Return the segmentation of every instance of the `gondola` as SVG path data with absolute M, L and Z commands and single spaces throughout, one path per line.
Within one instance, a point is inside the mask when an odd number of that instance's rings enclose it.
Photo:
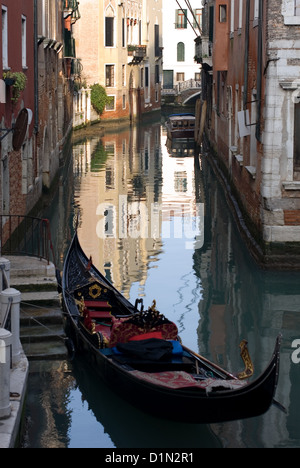
M 244 374 L 237 377 L 184 346 L 178 337 L 178 327 L 157 310 L 155 302 L 146 310 L 139 299 L 132 305 L 97 269 L 83 251 L 76 232 L 65 259 L 61 282 L 62 304 L 65 317 L 65 327 L 68 338 L 73 344 L 72 348 L 84 356 L 84 360 L 93 373 L 97 373 L 108 385 L 122 397 L 145 412 L 158 417 L 182 422 L 206 424 L 236 420 L 258 416 L 266 412 L 275 401 L 274 397 L 277 385 L 279 369 L 280 335 L 277 339 L 272 359 L 263 373 L 252 382 L 242 379 L 253 372 L 245 346 L 243 350 L 247 364 Z

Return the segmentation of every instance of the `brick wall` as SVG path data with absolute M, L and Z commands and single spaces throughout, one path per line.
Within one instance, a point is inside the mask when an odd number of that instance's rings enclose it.
M 300 210 L 285 210 L 284 213 L 284 224 L 287 226 L 300 226 Z

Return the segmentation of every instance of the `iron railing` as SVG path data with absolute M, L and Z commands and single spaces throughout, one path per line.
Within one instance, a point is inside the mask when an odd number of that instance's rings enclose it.
M 51 258 L 55 265 L 55 257 L 51 237 L 50 224 L 48 219 L 45 219 L 21 215 L 0 215 L 0 252 L 1 256 L 8 255 L 24 255 L 37 257 L 41 259 L 45 259 L 49 265 Z

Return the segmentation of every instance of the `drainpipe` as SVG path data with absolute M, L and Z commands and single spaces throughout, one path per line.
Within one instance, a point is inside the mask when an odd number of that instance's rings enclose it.
M 247 0 L 246 7 L 246 14 L 245 35 L 245 51 L 244 72 L 244 95 L 243 102 L 244 110 L 248 109 L 247 108 L 248 96 L 248 72 L 249 50 L 249 40 L 250 18 L 250 0 Z
M 257 115 L 256 136 L 257 140 L 261 143 L 261 109 L 262 89 L 263 59 L 263 0 L 259 0 L 259 13 L 258 36 L 258 57 L 257 62 L 258 60 L 257 73 Z
M 38 23 L 37 0 L 34 0 L 34 131 L 37 135 L 39 128 L 39 117 L 38 96 Z

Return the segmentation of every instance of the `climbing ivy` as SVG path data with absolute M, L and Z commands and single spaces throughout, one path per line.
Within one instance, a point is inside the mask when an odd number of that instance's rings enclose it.
M 91 88 L 91 101 L 92 105 L 97 113 L 100 115 L 103 113 L 105 106 L 109 103 L 111 98 L 107 96 L 106 91 L 104 87 L 98 84 L 94 84 Z

